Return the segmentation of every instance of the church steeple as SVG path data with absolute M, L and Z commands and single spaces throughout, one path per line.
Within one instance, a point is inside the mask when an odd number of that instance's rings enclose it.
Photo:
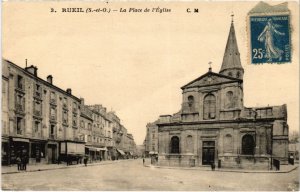
M 226 47 L 220 72 L 219 73 L 224 75 L 229 76 L 236 78 L 242 79 L 243 77 L 244 70 L 241 64 L 240 58 L 240 54 L 238 48 L 235 32 L 233 18 L 233 14 L 232 17 L 231 25 L 228 38 Z

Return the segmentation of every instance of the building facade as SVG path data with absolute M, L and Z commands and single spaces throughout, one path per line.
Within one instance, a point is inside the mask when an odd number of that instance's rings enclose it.
M 288 154 L 288 138 L 287 109 L 286 105 L 277 106 L 255 107 L 245 107 L 243 100 L 243 80 L 244 70 L 241 64 L 235 33 L 234 25 L 232 21 L 226 47 L 220 72 L 215 74 L 210 67 L 208 72 L 182 87 L 182 106 L 180 112 L 173 115 L 162 115 L 156 124 L 158 127 L 158 141 L 159 147 L 158 164 L 169 166 L 202 166 L 214 164 L 220 167 L 260 169 L 271 169 L 274 164 L 287 164 Z
M 145 147 L 145 153 L 146 157 L 148 157 L 153 156 L 158 154 L 158 126 L 155 124 L 159 122 L 158 121 L 151 123 L 148 123 L 146 126 L 146 130 Z
M 32 65 L 24 69 L 9 61 L 3 59 L 2 64 L 2 163 L 4 165 L 15 164 L 17 156 L 23 156 L 28 157 L 30 164 L 41 163 L 55 163 L 58 161 L 78 160 L 85 155 L 89 155 L 91 160 L 110 160 L 110 150 L 114 145 L 112 129 L 112 121 L 108 118 L 108 114 L 96 105 L 87 107 L 84 103 L 84 99 L 74 96 L 71 89 L 63 90 L 53 84 L 53 78 L 50 74 L 45 81 L 38 76 L 38 68 Z

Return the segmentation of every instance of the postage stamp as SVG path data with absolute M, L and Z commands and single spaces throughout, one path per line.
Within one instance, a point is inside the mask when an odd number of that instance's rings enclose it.
M 269 8 L 267 13 L 255 14 L 249 14 L 249 29 L 250 37 L 249 41 L 250 45 L 250 49 L 249 51 L 251 64 L 272 63 L 287 63 L 291 62 L 291 45 L 290 28 L 289 24 L 290 22 L 290 16 L 287 11 L 285 15 L 281 12 L 276 15 L 276 11 L 272 12 L 271 13 Z

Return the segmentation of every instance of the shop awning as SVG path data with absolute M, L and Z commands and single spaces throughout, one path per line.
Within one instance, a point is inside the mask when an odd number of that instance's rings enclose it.
M 97 151 L 97 148 L 95 147 L 90 147 L 86 146 L 86 148 L 87 148 L 91 151 Z
M 99 149 L 101 151 L 107 151 L 107 148 L 105 147 L 101 148 L 96 148 Z
M 13 141 L 18 142 L 25 142 L 29 143 L 29 139 L 19 138 L 13 138 Z
M 132 154 L 134 153 L 130 152 L 129 151 L 130 155 L 134 155 Z
M 116 150 L 122 155 L 125 155 L 124 151 L 119 149 Z
M 154 151 L 150 151 L 149 153 L 150 155 L 153 154 L 158 154 L 158 153 Z

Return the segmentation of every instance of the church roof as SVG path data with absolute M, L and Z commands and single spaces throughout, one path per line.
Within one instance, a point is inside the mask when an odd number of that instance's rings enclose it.
M 232 21 L 228 38 L 226 46 L 222 64 L 221 68 L 220 73 L 225 70 L 230 69 L 241 69 L 243 70 L 240 59 L 240 55 L 236 39 L 235 31 L 233 21 Z
M 193 87 L 207 86 L 212 85 L 223 83 L 236 82 L 243 82 L 241 81 L 243 80 L 228 76 L 227 76 L 217 73 L 215 73 L 211 71 L 208 72 L 194 80 L 180 88 L 183 89 Z M 209 79 L 210 77 L 210 81 Z

